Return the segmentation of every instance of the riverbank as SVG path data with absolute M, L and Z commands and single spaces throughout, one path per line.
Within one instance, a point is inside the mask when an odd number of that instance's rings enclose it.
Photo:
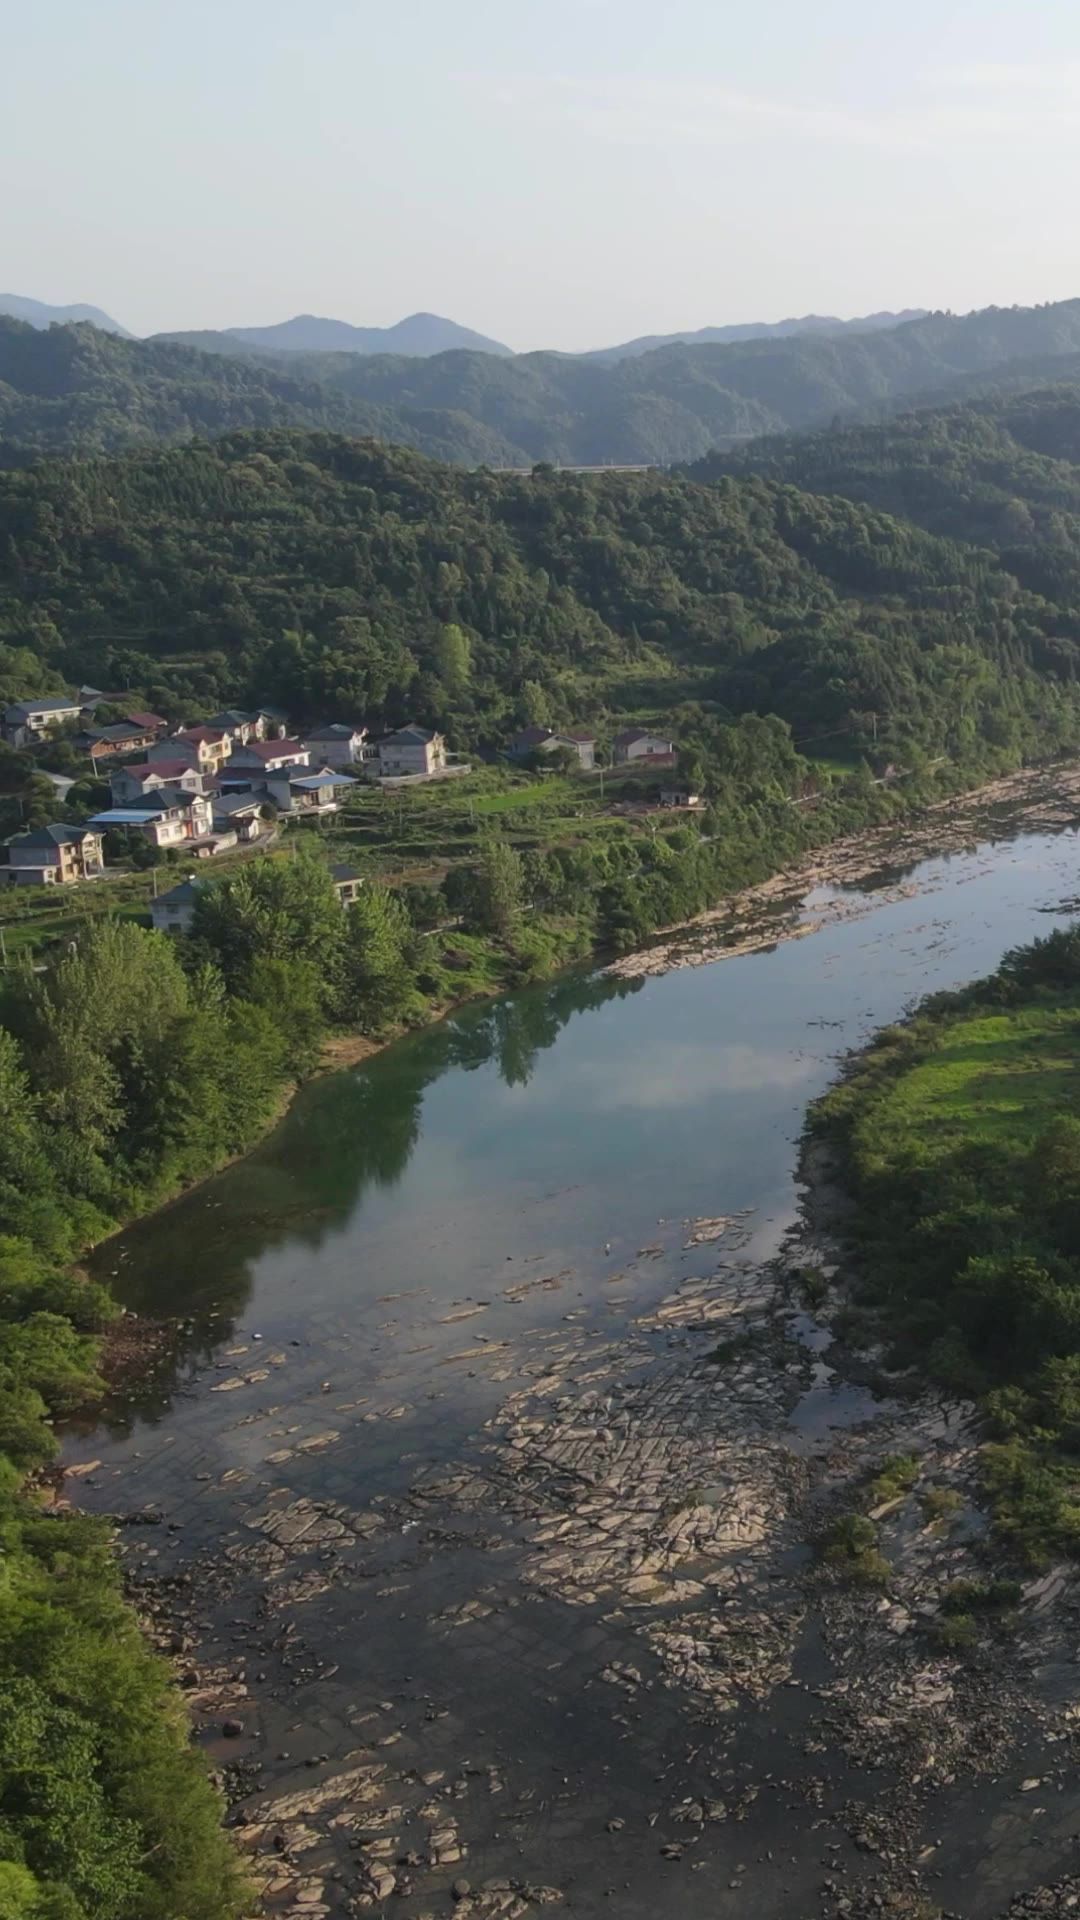
M 866 829 L 811 852 L 790 867 L 683 924 L 663 931 L 645 949 L 611 961 L 609 971 L 625 978 L 650 977 L 683 966 L 698 966 L 769 948 L 781 940 L 799 939 L 872 910 L 883 900 L 904 898 L 908 885 L 901 876 L 925 858 L 961 851 L 986 836 L 1067 829 L 1080 822 L 1080 765 L 1026 769 L 932 804 L 921 812 Z M 822 889 L 857 889 L 871 881 L 881 881 L 868 905 L 842 896 L 801 907 L 805 899 Z

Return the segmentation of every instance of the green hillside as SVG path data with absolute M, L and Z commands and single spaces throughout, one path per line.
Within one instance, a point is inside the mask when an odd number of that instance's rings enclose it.
M 409 452 L 324 435 L 271 432 L 108 460 L 52 463 L 0 475 L 0 635 L 10 649 L 27 648 L 45 673 L 144 688 L 153 700 L 206 708 L 226 700 L 278 699 L 295 713 L 445 721 L 461 746 L 496 746 L 526 718 L 580 719 L 697 702 L 718 716 L 774 712 L 803 734 L 850 726 L 851 738 L 951 754 L 980 733 L 999 745 L 1020 738 L 1036 710 L 1048 727 L 1079 662 L 1080 617 L 1024 592 L 990 555 L 945 542 L 871 509 L 756 478 L 706 485 L 654 474 L 501 476 L 440 465 Z M 461 627 L 467 639 L 468 671 L 447 662 L 446 625 Z
M 839 494 L 912 521 L 934 533 L 996 549 L 1005 565 L 1030 589 L 1072 606 L 1080 605 L 1080 384 L 1059 386 L 982 400 L 965 406 L 911 414 L 870 426 L 855 426 L 760 440 L 731 455 L 712 455 L 689 470 L 699 480 L 754 474 L 822 493 Z

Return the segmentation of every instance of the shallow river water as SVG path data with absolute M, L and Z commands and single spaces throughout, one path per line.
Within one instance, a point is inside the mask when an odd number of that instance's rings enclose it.
M 550 1898 L 572 1914 L 793 1916 L 832 1912 L 881 1865 L 858 1811 L 894 1805 L 900 1763 L 890 1745 L 878 1764 L 827 1731 L 845 1686 L 842 1647 L 808 1598 L 803 1510 L 844 1435 L 879 1412 L 866 1389 L 833 1376 L 825 1336 L 804 1313 L 776 1320 L 763 1276 L 797 1220 L 796 1146 L 806 1104 L 834 1078 L 839 1056 L 925 993 L 990 971 L 1005 950 L 1051 928 L 1077 887 L 1080 844 L 1072 831 L 988 843 L 845 897 L 841 915 L 818 933 L 749 955 L 631 983 L 587 971 L 464 1013 L 304 1092 L 275 1135 L 249 1159 L 101 1249 L 96 1264 L 127 1304 L 184 1320 L 179 1354 L 140 1398 L 65 1445 L 81 1505 L 154 1522 L 123 1531 L 131 1575 L 174 1628 L 202 1740 L 233 1773 L 237 1814 L 276 1913 L 448 1913 L 454 1881 L 465 1912 L 529 1914 Z M 1019 1753 L 987 1781 L 960 1768 L 912 1813 L 935 1904 L 983 1920 L 1028 1886 L 1071 1865 L 1076 1806 L 1062 1791 L 1039 1825 L 1014 1776 L 1033 1765 Z M 772 1340 L 768 1377 L 745 1370 L 729 1388 L 715 1355 L 719 1323 Z M 717 1515 L 684 1538 L 673 1513 Z

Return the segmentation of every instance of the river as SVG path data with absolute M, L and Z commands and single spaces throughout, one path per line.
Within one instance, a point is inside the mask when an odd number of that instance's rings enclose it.
M 79 1504 L 122 1515 L 129 1575 L 174 1645 L 204 1745 L 229 1771 L 234 1815 L 276 1913 L 424 1913 L 461 1912 L 528 1915 L 550 1900 L 573 1915 L 786 1916 L 862 1912 L 878 1886 L 902 1886 L 972 1920 L 990 1920 L 1015 1894 L 1070 1866 L 1078 1806 L 1059 1781 L 1038 1822 L 1019 1775 L 1047 1777 L 1065 1679 L 1032 1698 L 984 1692 L 919 1656 L 899 1619 L 882 1654 L 879 1597 L 822 1601 L 805 1542 L 813 1504 L 918 1423 L 927 1448 L 954 1447 L 931 1410 L 884 1406 L 828 1366 L 826 1333 L 777 1290 L 774 1263 L 798 1221 L 797 1144 L 806 1104 L 833 1079 L 840 1055 L 927 992 L 989 972 L 1006 949 L 1050 930 L 1077 889 L 1078 839 L 1071 832 L 1016 834 L 844 893 L 822 890 L 793 911 L 826 926 L 769 950 L 636 981 L 586 971 L 465 1012 L 303 1092 L 276 1133 L 250 1158 L 100 1249 L 95 1264 L 126 1304 L 181 1319 L 177 1353 L 138 1394 L 65 1443 Z M 868 1664 L 883 1669 L 880 1751 L 866 1750 Z M 941 1758 L 967 1715 L 972 1736 Z

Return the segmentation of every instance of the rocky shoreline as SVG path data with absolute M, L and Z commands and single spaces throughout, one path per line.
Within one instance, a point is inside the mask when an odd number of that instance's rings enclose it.
M 1080 766 L 1026 769 L 969 792 L 949 797 L 918 813 L 837 841 L 681 926 L 667 930 L 647 947 L 613 961 L 607 970 L 624 978 L 652 977 L 685 966 L 698 966 L 770 948 L 781 940 L 805 938 L 829 926 L 864 916 L 890 900 L 909 897 L 912 889 L 901 876 L 924 859 L 965 850 L 980 840 L 1071 827 L 1080 819 Z M 834 895 L 803 909 L 807 897 L 820 890 L 853 889 L 884 877 L 885 881 L 869 901 Z

